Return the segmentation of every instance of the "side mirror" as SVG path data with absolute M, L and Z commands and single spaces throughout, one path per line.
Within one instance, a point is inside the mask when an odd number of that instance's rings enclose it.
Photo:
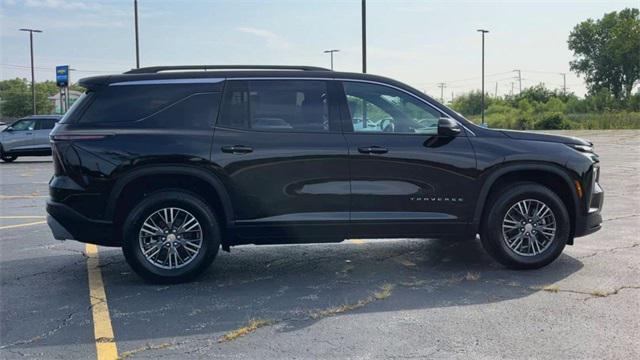
M 448 137 L 455 136 L 461 133 L 461 128 L 459 124 L 454 120 L 444 117 L 439 119 L 438 124 L 438 136 L 443 136 Z
M 11 132 L 15 130 L 13 129 L 12 126 L 8 126 L 4 131 Z

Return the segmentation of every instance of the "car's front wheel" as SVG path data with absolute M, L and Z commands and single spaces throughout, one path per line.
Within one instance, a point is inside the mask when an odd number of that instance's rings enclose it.
M 13 155 L 6 154 L 4 151 L 4 150 L 0 144 L 0 159 L 1 159 L 5 162 L 12 162 L 17 159 L 17 156 Z
M 505 189 L 497 196 L 493 197 L 483 219 L 481 238 L 483 246 L 488 253 L 496 260 L 507 267 L 517 269 L 530 269 L 539 268 L 552 262 L 561 254 L 568 240 L 570 232 L 570 218 L 565 205 L 555 192 L 546 187 L 536 183 L 523 183 L 514 184 Z
M 215 215 L 204 201 L 191 193 L 177 190 L 163 190 L 155 193 L 143 199 L 129 214 L 124 223 L 124 235 L 123 252 L 127 261 L 136 273 L 148 281 L 156 283 L 176 283 L 188 281 L 201 274 L 211 263 L 217 254 L 220 243 L 220 230 Z

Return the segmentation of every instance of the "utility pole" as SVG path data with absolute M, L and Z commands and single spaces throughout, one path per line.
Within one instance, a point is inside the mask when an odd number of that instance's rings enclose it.
M 37 112 L 36 105 L 36 86 L 35 82 L 34 61 L 33 38 L 33 33 L 42 33 L 42 30 L 23 28 L 18 30 L 22 31 L 29 32 L 30 42 L 30 51 L 31 73 L 31 79 L 32 101 L 32 110 L 34 116 Z
M 135 32 L 135 41 L 136 61 L 136 68 L 140 68 L 139 49 L 139 40 L 138 19 L 138 1 L 134 0 L 134 12 Z
M 495 85 L 495 92 L 494 97 L 497 98 L 498 94 L 498 82 L 496 82 Z
M 566 73 L 560 73 L 561 76 L 562 74 L 563 80 L 563 95 L 566 95 L 566 89 L 567 91 L 566 84 Z
M 485 63 L 484 65 L 485 57 L 485 34 L 489 32 L 488 30 L 482 29 L 480 29 L 476 30 L 482 34 L 482 87 L 481 108 L 482 124 L 484 127 L 485 123 L 485 90 L 484 86 L 485 82 Z
M 365 73 L 367 72 L 366 49 L 366 0 L 362 0 L 361 11 L 362 33 L 362 72 Z
M 440 100 L 442 104 L 443 102 L 444 104 L 444 88 L 446 87 L 446 83 L 442 82 L 443 83 L 438 83 L 438 87 L 440 88 L 441 92 Z
M 333 58 L 334 60 L 334 54 L 335 52 L 339 52 L 341 50 L 335 49 L 331 49 L 333 50 L 325 50 L 324 53 L 328 53 L 330 54 L 331 64 L 331 70 L 335 69 L 334 68 L 334 63 Z
M 513 96 L 514 94 L 514 82 L 511 82 L 511 90 L 510 95 Z
M 451 102 L 455 101 L 454 100 L 454 91 L 451 91 Z
M 518 76 L 516 78 L 518 79 L 519 87 L 519 93 L 521 93 L 522 89 L 522 83 L 521 70 L 516 70 L 518 69 L 512 71 L 519 73 L 518 74 Z

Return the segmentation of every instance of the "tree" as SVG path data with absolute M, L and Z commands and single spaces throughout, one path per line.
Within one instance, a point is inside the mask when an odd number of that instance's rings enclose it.
M 0 81 L 0 118 L 17 118 L 32 114 L 32 95 L 29 82 L 25 79 L 16 79 Z M 54 105 L 47 97 L 53 95 L 50 82 L 36 83 L 36 106 L 38 114 L 47 114 L 54 110 Z
M 461 113 L 468 116 L 481 114 L 482 106 L 482 91 L 471 91 L 473 92 L 456 97 L 451 104 L 452 108 Z M 493 103 L 493 99 L 489 96 L 485 96 L 485 109 L 489 107 Z
M 571 32 L 568 41 L 569 49 L 573 51 L 575 59 L 569 63 L 572 70 L 584 75 L 590 92 L 594 94 L 603 89 L 607 89 L 618 99 L 627 99 L 631 97 L 634 85 L 640 78 L 640 10 L 627 8 L 619 12 L 606 13 L 601 20 L 589 19 L 575 26 Z

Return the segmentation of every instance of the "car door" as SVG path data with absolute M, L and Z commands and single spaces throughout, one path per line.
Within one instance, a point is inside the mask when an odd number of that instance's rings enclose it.
M 216 126 L 212 151 L 212 161 L 220 165 L 224 172 L 234 207 L 236 230 L 236 235 L 250 242 L 258 241 L 269 242 L 297 241 L 301 238 L 312 238 L 316 241 L 326 241 L 345 236 L 349 219 L 349 185 L 348 148 L 342 132 L 338 109 L 333 99 L 336 83 L 331 81 L 286 79 L 280 80 L 226 80 L 222 109 Z
M 471 215 L 470 195 L 474 190 L 475 155 L 464 129 L 456 136 L 438 136 L 438 121 L 445 115 L 419 97 L 401 89 L 383 84 L 358 81 L 343 81 L 342 109 L 346 137 L 350 151 L 351 187 L 351 236 L 432 236 L 462 233 Z
M 35 127 L 35 119 L 22 119 L 17 121 L 3 131 L 2 138 L 2 146 L 4 151 L 17 151 L 29 149 L 33 146 L 34 133 Z
M 44 119 L 39 119 L 36 123 L 36 128 L 34 132 L 33 147 L 35 149 L 47 149 L 51 147 L 50 142 L 49 135 L 56 123 L 56 119 L 42 118 Z

